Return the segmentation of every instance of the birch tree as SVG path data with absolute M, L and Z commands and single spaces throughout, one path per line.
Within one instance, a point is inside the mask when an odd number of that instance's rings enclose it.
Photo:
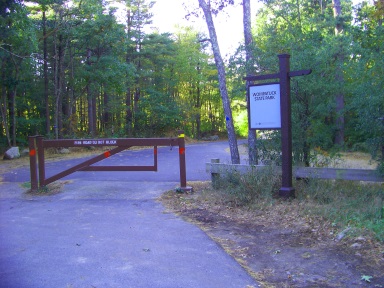
M 336 127 L 335 144 L 340 145 L 344 145 L 344 127 L 345 123 L 344 116 L 344 94 L 342 91 L 344 84 L 344 79 L 342 67 L 344 62 L 344 56 L 342 39 L 338 38 L 342 37 L 344 28 L 342 16 L 341 0 L 332 0 L 333 8 L 333 12 L 336 23 L 335 28 L 335 33 L 336 39 L 339 43 L 336 56 L 335 55 L 336 60 L 335 79 L 338 86 L 338 90 L 336 96 Z
M 234 125 L 233 123 L 232 112 L 228 92 L 226 81 L 226 75 L 224 63 L 221 54 L 218 43 L 215 26 L 213 21 L 212 14 L 211 0 L 199 0 L 199 5 L 202 10 L 204 14 L 207 26 L 209 32 L 210 40 L 211 45 L 214 56 L 216 66 L 218 71 L 219 86 L 220 94 L 221 92 L 222 103 L 226 119 L 226 127 L 227 131 L 231 157 L 232 164 L 240 164 L 240 159 L 237 142 Z
M 251 27 L 251 7 L 250 0 L 243 0 L 243 20 L 244 36 L 244 40 L 246 56 L 246 74 L 249 75 L 253 73 L 252 68 L 253 59 L 252 52 L 252 47 L 253 41 Z M 256 130 L 248 129 L 248 143 L 249 165 L 256 165 L 258 164 L 256 143 L 257 139 Z M 250 83 L 247 82 L 247 90 Z

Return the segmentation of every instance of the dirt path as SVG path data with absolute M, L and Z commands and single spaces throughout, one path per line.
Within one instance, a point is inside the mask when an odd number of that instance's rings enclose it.
M 298 219 L 296 210 L 291 208 L 299 203 L 281 203 L 270 209 L 256 213 L 226 206 L 203 192 L 209 183 L 194 184 L 195 192 L 191 194 L 176 194 L 172 192 L 164 194 L 161 200 L 168 210 L 179 214 L 186 219 L 198 225 L 240 263 L 256 279 L 262 283 L 263 287 L 384 287 L 384 245 L 373 240 L 366 236 L 353 235 L 353 231 L 345 232 L 345 238 L 332 224 L 319 219 Z

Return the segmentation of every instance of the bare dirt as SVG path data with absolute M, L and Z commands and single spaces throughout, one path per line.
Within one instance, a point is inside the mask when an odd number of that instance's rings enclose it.
M 187 220 L 199 226 L 214 240 L 243 266 L 254 278 L 260 282 L 261 287 L 384 287 L 384 245 L 368 235 L 361 235 L 354 233 L 353 229 L 343 232 L 337 227 L 323 219 L 307 217 L 303 219 L 299 214 L 301 207 L 300 201 L 282 201 L 260 211 L 233 207 L 224 203 L 217 198 L 221 196 L 213 191 L 209 182 L 193 182 L 194 192 L 189 194 L 179 194 L 172 191 L 165 193 L 160 200 L 166 207 L 169 212 L 177 213 Z

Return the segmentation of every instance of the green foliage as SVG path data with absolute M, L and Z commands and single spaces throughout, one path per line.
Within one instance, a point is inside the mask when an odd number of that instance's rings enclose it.
M 316 148 L 323 150 L 334 150 L 335 140 L 338 129 L 336 121 L 340 115 L 344 115 L 345 123 L 344 131 L 346 148 L 368 147 L 374 158 L 380 160 L 378 152 L 382 143 L 382 127 L 378 120 L 384 113 L 382 95 L 383 83 L 380 79 L 384 65 L 382 51 L 383 40 L 382 9 L 379 4 L 371 5 L 364 2 L 353 9 L 349 1 L 342 2 L 343 16 L 335 19 L 330 1 L 317 2 L 272 0 L 267 2 L 259 9 L 253 30 L 254 42 L 252 47 L 254 63 L 245 63 L 243 46 L 239 47 L 237 53 L 231 57 L 229 74 L 234 80 L 233 91 L 240 91 L 245 84 L 241 78 L 245 73 L 245 66 L 252 66 L 256 75 L 274 73 L 278 71 L 276 54 L 287 53 L 291 55 L 291 70 L 312 69 L 312 75 L 292 78 L 291 83 L 293 152 L 295 161 L 309 163 L 310 151 Z M 341 112 L 336 110 L 336 95 L 343 93 L 345 106 Z M 335 35 L 335 24 L 343 24 L 343 33 Z M 336 76 L 338 71 L 343 71 L 343 82 Z M 275 145 L 277 148 L 280 139 L 275 137 Z M 263 145 L 259 145 L 262 153 L 266 153 Z
M 33 79 L 31 76 L 33 73 L 35 52 L 37 40 L 35 36 L 35 30 L 31 20 L 27 16 L 27 10 L 22 2 L 14 1 L 1 3 L 0 12 L 0 64 L 1 70 L 0 81 L 0 98 L 1 136 L 6 138 L 7 142 L 7 146 L 12 145 L 16 145 L 17 140 L 26 136 L 17 133 L 17 121 L 16 123 L 17 114 L 21 114 L 25 111 L 18 111 L 16 103 L 24 98 L 25 89 L 30 85 Z
M 280 166 L 282 162 L 281 155 L 281 134 L 279 130 L 273 130 L 269 131 L 264 131 L 260 134 L 260 138 L 257 144 L 257 148 L 259 152 L 259 159 L 261 163 L 268 165 L 275 165 Z
M 225 120 L 218 86 L 217 73 L 206 37 L 191 27 L 180 27 L 174 35 L 148 32 L 151 24 L 153 1 L 143 0 L 124 0 L 124 19 L 117 19 L 117 11 L 109 1 L 94 0 L 82 1 L 44 0 L 27 6 L 21 1 L 3 1 L 0 7 L 1 124 L 0 133 L 1 145 L 9 146 L 12 141 L 25 142 L 28 135 L 37 133 L 62 138 L 112 135 L 124 137 L 136 135 L 163 135 L 174 129 L 184 129 L 188 135 L 197 138 L 222 132 L 226 129 Z M 343 114 L 345 118 L 345 149 L 369 149 L 375 160 L 380 160 L 379 173 L 384 166 L 380 153 L 384 126 L 378 119 L 384 116 L 383 85 L 383 14 L 381 1 L 370 4 L 364 1 L 352 8 L 350 1 L 342 1 L 343 15 L 335 20 L 330 0 L 318 2 L 283 0 L 270 0 L 262 4 L 253 27 L 253 63 L 245 63 L 243 44 L 229 60 L 227 77 L 237 134 L 243 137 L 247 136 L 247 126 L 244 77 L 247 66 L 254 68 L 254 74 L 276 73 L 278 69 L 277 53 L 291 54 L 291 70 L 313 69 L 310 76 L 291 78 L 293 151 L 296 162 L 308 163 L 313 156 L 309 151 L 333 151 L 337 130 L 336 119 Z M 277 131 L 266 141 L 259 141 L 261 160 L 279 163 L 280 138 Z M 344 92 L 345 107 L 343 111 L 336 111 L 335 94 Z M 343 24 L 343 33 L 335 35 L 335 24 Z M 336 71 L 342 71 L 344 81 L 336 81 Z M 340 55 L 345 55 L 340 63 Z
M 174 100 L 166 94 L 160 93 L 154 90 L 148 90 L 146 95 L 142 97 L 141 103 L 141 107 L 145 112 L 140 115 L 140 119 L 137 123 L 140 127 L 139 131 L 140 135 L 144 135 L 148 137 L 152 135 L 156 135 L 163 136 L 175 131 L 180 127 L 180 123 L 182 119 L 182 114 Z
M 337 52 L 337 44 L 332 37 L 334 25 L 332 11 L 326 10 L 321 13 L 322 7 L 302 1 L 271 1 L 260 10 L 255 32 L 256 45 L 259 49 L 256 56 L 261 58 L 259 63 L 260 73 L 273 73 L 278 70 L 276 53 L 289 53 L 291 57 L 291 70 L 296 70 L 312 68 L 313 72 L 309 76 L 293 78 L 291 82 L 292 116 L 293 130 L 294 154 L 301 158 L 308 153 L 309 149 L 318 146 L 324 149 L 330 149 L 333 145 L 333 141 L 335 130 L 334 94 L 337 84 L 334 78 L 334 71 L 335 67 L 334 56 Z
M 355 7 L 356 17 L 355 25 L 352 34 L 356 41 L 353 43 L 355 52 L 351 60 L 348 64 L 349 80 L 350 85 L 349 88 L 354 97 L 351 97 L 348 107 L 351 112 L 351 119 L 353 116 L 353 136 L 351 139 L 351 144 L 360 143 L 365 143 L 371 153 L 375 159 L 381 160 L 379 167 L 382 167 L 382 158 L 379 153 L 380 149 L 383 144 L 383 137 L 384 126 L 381 119 L 384 114 L 384 103 L 382 93 L 384 86 L 381 76 L 384 72 L 383 67 L 384 63 L 382 46 L 384 42 L 383 29 L 382 23 L 383 17 L 381 11 L 381 20 L 378 16 L 380 12 L 379 7 L 363 2 Z
M 243 110 L 238 111 L 234 110 L 232 110 L 234 121 L 235 128 L 236 130 L 236 134 L 242 137 L 247 137 L 248 133 L 248 120 L 247 111 L 243 109 Z
M 220 175 L 220 177 L 217 182 L 215 188 L 223 191 L 230 202 L 234 203 L 237 206 L 252 206 L 257 205 L 258 201 L 262 200 L 269 203 L 273 203 L 273 199 L 276 195 L 280 186 L 281 178 L 276 172 L 273 166 L 268 166 L 267 169 L 261 171 L 248 173 L 244 174 L 236 172 L 228 172 Z

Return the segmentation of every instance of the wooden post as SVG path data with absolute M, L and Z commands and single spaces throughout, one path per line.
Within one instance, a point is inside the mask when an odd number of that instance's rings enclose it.
M 186 169 L 185 150 L 185 140 L 184 131 L 180 130 L 179 132 L 178 130 L 178 137 L 179 153 L 179 157 L 180 177 L 180 185 L 179 189 L 183 192 L 185 192 L 192 191 L 192 187 L 188 187 L 186 181 Z
M 30 136 L 29 138 L 28 136 L 29 150 L 30 166 L 31 186 L 31 191 L 37 191 L 38 189 L 38 178 L 37 171 L 36 148 L 36 136 Z
M 214 189 L 218 189 L 219 187 L 220 174 L 219 173 L 215 173 L 211 172 L 211 178 L 212 186 Z M 211 159 L 211 163 L 220 163 L 220 159 L 214 158 L 215 159 Z
M 155 171 L 158 171 L 158 147 L 156 146 L 154 146 L 154 167 Z
M 290 69 L 290 55 L 286 54 L 282 54 L 278 55 L 279 59 L 279 63 L 280 69 L 279 73 L 280 75 L 280 96 L 281 118 L 281 130 L 282 152 L 282 186 L 279 191 L 279 195 L 282 197 L 295 197 L 295 190 L 292 186 L 292 138 L 291 109 L 290 86 L 290 79 L 289 75 Z
M 43 140 L 43 136 L 37 136 L 36 139 L 37 148 L 38 158 L 38 162 L 39 180 L 39 188 L 45 186 L 45 160 L 44 151 Z

